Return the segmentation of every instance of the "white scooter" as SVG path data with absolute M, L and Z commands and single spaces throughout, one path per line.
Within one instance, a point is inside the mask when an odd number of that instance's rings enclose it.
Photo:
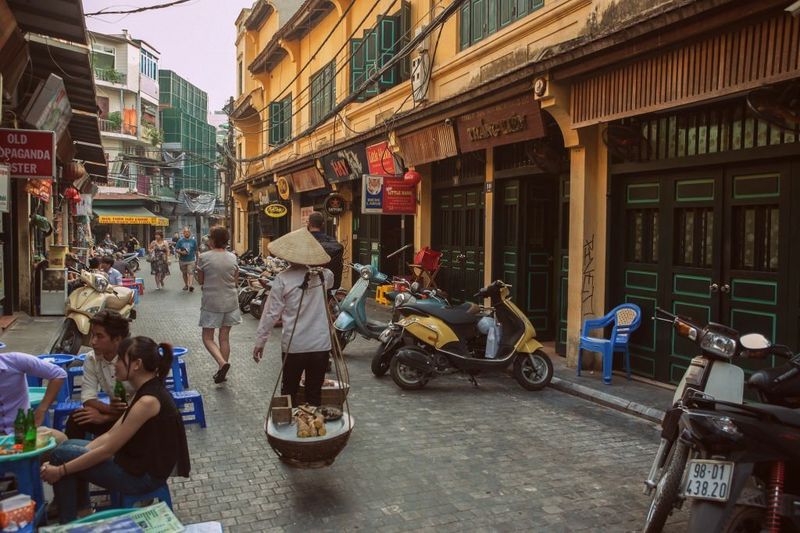
M 124 317 L 132 319 L 136 319 L 136 312 L 134 308 L 134 291 L 130 288 L 110 285 L 106 274 L 85 270 L 80 273 L 80 280 L 83 286 L 76 289 L 70 294 L 66 304 L 65 318 L 58 335 L 49 353 L 60 353 L 77 354 L 82 345 L 89 345 L 90 320 L 95 314 L 104 309 L 114 310 Z

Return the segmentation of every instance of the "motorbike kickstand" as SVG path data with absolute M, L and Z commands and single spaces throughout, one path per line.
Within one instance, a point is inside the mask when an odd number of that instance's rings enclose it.
M 479 385 L 474 375 L 469 375 L 469 380 L 473 385 L 475 388 L 479 387 Z

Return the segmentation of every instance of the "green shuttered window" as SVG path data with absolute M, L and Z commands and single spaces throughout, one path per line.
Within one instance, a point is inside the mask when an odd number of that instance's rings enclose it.
M 291 93 L 286 98 L 270 103 L 269 114 L 270 127 L 269 132 L 269 142 L 271 146 L 276 146 L 282 144 L 291 138 L 291 126 L 292 118 Z
M 332 61 L 311 77 L 310 87 L 311 97 L 310 125 L 313 126 L 319 123 L 333 107 L 336 99 L 335 90 L 335 61 Z
M 517 20 L 518 20 L 543 7 L 545 0 L 468 0 L 460 9 L 460 18 L 459 43 L 461 49 L 465 49 Z

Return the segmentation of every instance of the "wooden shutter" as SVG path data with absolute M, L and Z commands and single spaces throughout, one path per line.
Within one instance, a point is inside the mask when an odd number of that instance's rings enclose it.
M 364 39 L 366 43 L 364 47 L 365 51 L 365 57 L 364 61 L 365 67 L 365 78 L 367 78 L 377 71 L 378 53 L 378 37 L 376 28 L 373 28 L 364 32 Z M 365 92 L 365 98 L 369 98 L 379 93 L 377 82 L 369 86 Z
M 487 0 L 487 16 L 486 21 L 487 31 L 487 35 L 490 35 L 494 33 L 498 30 L 498 0 Z
M 500 4 L 500 28 L 504 27 L 513 21 L 513 17 L 514 5 L 515 0 L 499 0 Z
M 351 94 L 362 85 L 366 78 L 365 65 L 365 46 L 362 46 L 363 39 L 355 38 L 350 40 L 350 90 Z M 357 101 L 364 101 L 366 98 L 363 92 L 357 99 Z
M 388 16 L 379 18 L 377 27 L 378 31 L 377 41 L 378 45 L 378 54 L 377 69 L 381 69 L 396 55 L 399 36 L 399 17 Z M 397 82 L 397 66 L 380 75 L 379 86 L 381 90 L 385 90 L 394 86 Z
M 471 33 L 470 27 L 471 17 L 471 7 L 469 2 L 467 2 L 460 8 L 460 47 L 462 50 L 467 48 L 471 43 L 470 37 Z
M 281 106 L 279 102 L 273 102 L 269 104 L 269 144 L 274 146 L 281 142 L 280 135 L 282 117 L 281 116 Z
M 400 41 L 397 48 L 398 52 L 404 48 L 410 41 L 412 30 L 412 19 L 411 6 L 410 2 L 403 0 L 399 14 L 400 26 L 399 24 Z M 410 54 L 405 56 L 398 64 L 397 72 L 398 78 L 397 83 L 410 79 Z
M 281 133 L 281 142 L 284 142 L 291 138 L 292 122 L 292 103 L 291 94 L 285 98 L 282 105 L 281 118 L 282 122 Z
M 484 0 L 472 0 L 472 5 L 471 42 L 475 43 L 483 39 L 485 35 L 486 9 L 486 4 Z

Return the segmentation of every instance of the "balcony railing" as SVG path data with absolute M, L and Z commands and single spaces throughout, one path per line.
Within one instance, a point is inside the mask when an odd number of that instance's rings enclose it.
M 96 79 L 108 82 L 120 84 L 126 84 L 127 77 L 125 73 L 118 71 L 114 69 L 109 69 L 95 68 L 94 71 Z
M 135 125 L 123 124 L 105 119 L 99 119 L 99 123 L 101 132 L 113 133 L 117 133 L 134 136 L 137 136 L 137 128 Z

